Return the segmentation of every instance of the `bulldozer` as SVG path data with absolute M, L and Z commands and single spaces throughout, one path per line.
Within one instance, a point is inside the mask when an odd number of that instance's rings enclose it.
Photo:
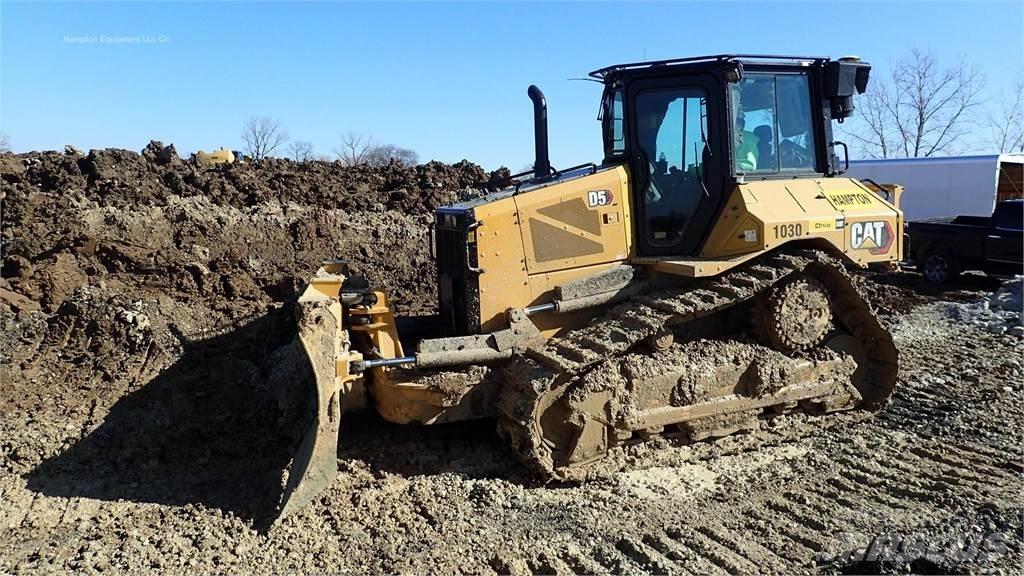
M 309 425 L 286 472 L 278 519 L 304 507 L 336 477 L 340 421 L 351 410 L 372 406 L 386 421 L 422 426 L 489 417 L 516 457 L 543 479 L 574 480 L 618 446 L 671 434 L 685 442 L 711 441 L 798 412 L 815 415 L 854 410 L 876 411 L 886 403 L 896 384 L 899 352 L 859 287 L 856 270 L 901 261 L 903 224 L 896 191 L 841 176 L 849 163 L 846 145 L 834 139 L 833 126 L 854 114 L 854 96 L 866 91 L 871 65 L 859 59 L 752 55 L 717 55 L 614 65 L 589 73 L 603 88 L 599 113 L 604 160 L 556 171 L 549 163 L 546 98 L 536 86 L 528 87 L 533 106 L 535 160 L 532 171 L 514 176 L 505 189 L 436 209 L 431 235 L 438 276 L 438 313 L 431 325 L 406 331 L 387 294 L 345 260 L 326 260 L 298 299 L 294 316 L 310 379 Z

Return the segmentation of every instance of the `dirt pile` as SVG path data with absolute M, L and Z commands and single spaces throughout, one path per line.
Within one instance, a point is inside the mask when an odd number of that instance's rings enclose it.
M 0 156 L 4 198 L 3 246 L 4 301 L 28 310 L 35 301 L 52 314 L 76 287 L 113 281 L 126 291 L 149 285 L 182 297 L 234 299 L 279 299 L 288 275 L 309 276 L 319 259 L 343 255 L 371 270 L 407 268 L 377 281 L 407 290 L 413 284 L 402 274 L 429 273 L 425 229 L 434 207 L 475 191 L 494 187 L 507 174 L 505 170 L 489 173 L 466 161 L 451 165 L 434 162 L 418 166 L 348 167 L 329 162 L 297 163 L 285 160 L 206 166 L 179 158 L 172 147 L 153 142 L 140 154 L 124 150 L 94 150 L 84 155 L 71 148 L 64 154 L 53 152 Z M 398 294 L 397 301 L 406 307 L 430 309 L 432 294 Z
M 278 416 L 264 382 L 274 351 L 291 336 L 290 302 L 324 258 L 345 257 L 388 293 L 404 315 L 432 314 L 436 303 L 434 262 L 429 258 L 429 226 L 434 206 L 493 187 L 508 171 L 487 172 L 471 163 L 351 168 L 328 162 L 295 163 L 285 160 L 206 166 L 179 158 L 173 147 L 153 142 L 140 154 L 121 149 L 0 155 L 3 201 L 3 277 L 0 281 L 0 358 L 4 391 L 0 403 L 0 472 L 25 473 L 102 425 L 113 432 L 95 435 L 60 464 L 67 471 L 108 454 L 120 454 L 110 469 L 130 472 L 194 466 L 194 455 L 182 454 L 180 446 L 206 446 L 215 452 L 213 477 L 256 452 L 263 458 L 276 459 L 280 438 L 269 441 Z M 108 412 L 122 397 L 146 386 L 145 405 L 162 404 L 160 419 L 140 418 L 135 407 Z M 243 418 L 254 437 L 218 443 L 212 439 L 235 428 Z M 241 489 L 239 501 L 252 495 Z

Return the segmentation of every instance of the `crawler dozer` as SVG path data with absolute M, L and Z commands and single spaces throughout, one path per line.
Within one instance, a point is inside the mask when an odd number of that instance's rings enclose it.
M 868 266 L 892 266 L 901 259 L 903 222 L 897 190 L 841 176 L 848 162 L 845 144 L 834 140 L 832 120 L 841 122 L 854 112 L 854 95 L 865 91 L 871 66 L 862 60 L 748 55 L 720 55 L 608 66 L 589 74 L 603 85 L 600 113 L 604 161 L 555 171 L 548 160 L 546 99 L 535 85 L 527 91 L 534 104 L 535 170 L 513 177 L 508 188 L 471 200 L 437 208 L 432 233 L 438 272 L 439 313 L 435 325 L 402 334 L 388 295 L 344 261 L 325 261 L 297 302 L 298 333 L 313 375 L 312 423 L 289 468 L 279 514 L 284 517 L 305 505 L 337 475 L 338 430 L 346 411 L 370 405 L 391 422 L 426 425 L 481 418 L 494 418 L 498 433 L 524 464 L 544 478 L 574 479 L 615 446 L 672 433 L 689 442 L 712 439 L 756 427 L 760 421 L 799 412 L 822 415 L 836 411 L 880 409 L 894 390 L 898 352 L 851 273 Z

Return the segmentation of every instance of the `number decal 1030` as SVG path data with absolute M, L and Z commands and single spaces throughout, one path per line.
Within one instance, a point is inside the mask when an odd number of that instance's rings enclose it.
M 795 224 L 783 224 L 774 226 L 775 238 L 794 238 L 802 235 L 802 226 L 799 222 Z

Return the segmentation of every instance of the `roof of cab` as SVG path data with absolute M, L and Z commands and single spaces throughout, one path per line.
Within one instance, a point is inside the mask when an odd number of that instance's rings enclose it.
M 731 61 L 740 61 L 745 63 L 770 64 L 808 65 L 827 62 L 830 58 L 822 57 L 740 54 L 721 54 L 651 61 L 636 62 L 612 65 L 590 72 L 588 76 L 605 82 L 610 77 L 633 73 L 639 75 L 666 67 L 693 68 L 707 68 Z

